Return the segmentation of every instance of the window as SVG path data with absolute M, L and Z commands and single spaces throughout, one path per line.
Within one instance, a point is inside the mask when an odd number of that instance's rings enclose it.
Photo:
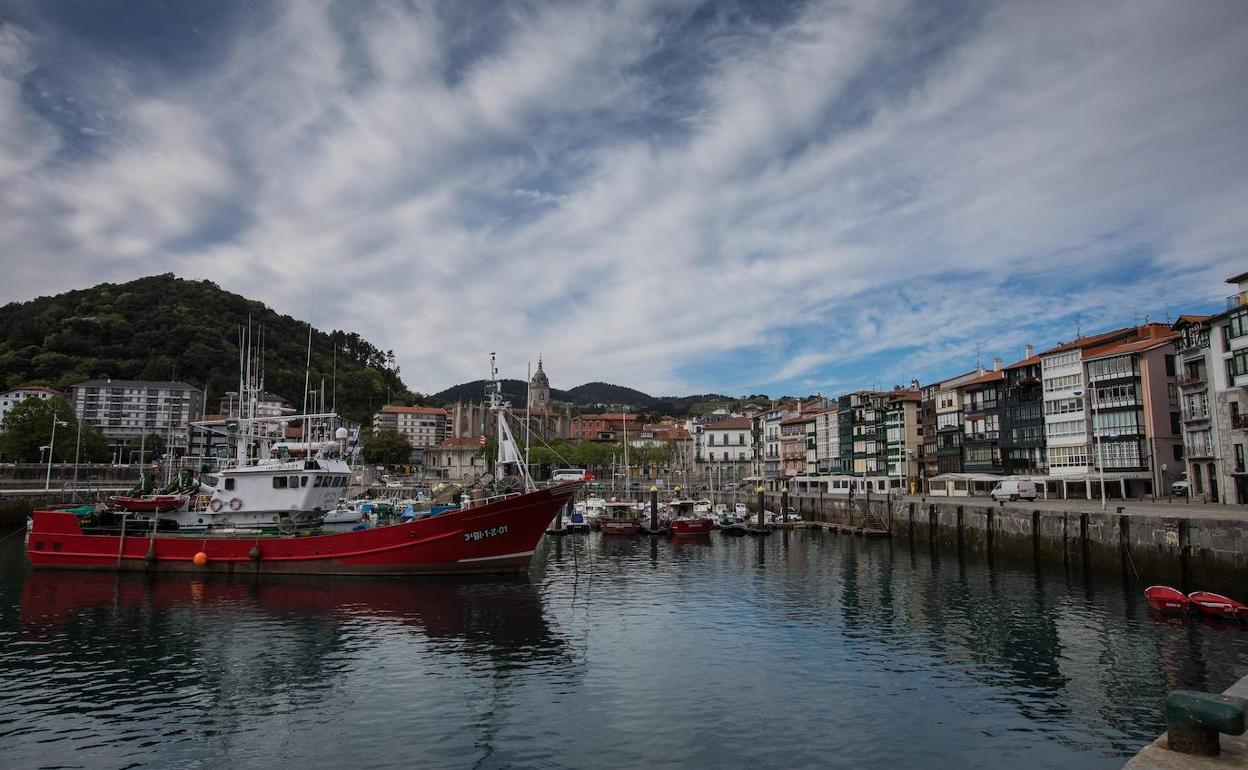
M 275 476 L 272 480 L 272 485 L 274 489 L 282 489 L 287 487 L 287 478 L 283 476 Z
M 1086 445 L 1048 447 L 1047 450 L 1050 467 L 1079 467 L 1088 465 L 1088 453 Z
M 1226 336 L 1233 339 L 1248 334 L 1248 309 L 1240 309 L 1228 318 L 1228 326 L 1226 327 Z
M 1176 374 L 1175 356 L 1171 354 L 1167 354 L 1165 357 L 1165 367 L 1166 375 L 1173 378 Z
M 1080 355 L 1079 351 L 1072 351 L 1051 356 L 1042 361 L 1042 367 L 1046 369 L 1070 365 L 1076 363 L 1079 359 Z
M 308 484 L 308 475 L 307 477 L 306 475 L 301 477 L 300 484 L 301 487 L 306 487 Z
M 1141 410 L 1131 410 L 1101 412 L 1095 413 L 1093 421 L 1096 436 L 1103 436 L 1118 434 L 1143 434 L 1143 414 Z
M 1170 422 L 1170 427 L 1172 435 L 1181 435 L 1180 418 L 1180 412 L 1169 412 Z
M 1122 442 L 1111 441 L 1100 444 L 1099 452 L 1104 468 L 1136 468 L 1141 467 L 1140 443 L 1136 441 Z
M 1183 445 L 1175 443 L 1177 444 L 1172 445 L 1173 455 L 1173 459 L 1178 462 L 1182 462 L 1184 458 Z
M 225 480 L 225 488 L 227 491 L 231 491 L 235 489 L 235 479 L 231 477 L 227 477 Z
M 1241 442 L 1234 445 L 1235 463 L 1235 472 L 1243 472 L 1245 469 L 1245 455 L 1244 446 Z
M 1083 411 L 1083 397 L 1068 398 L 1060 399 L 1045 402 L 1045 412 L 1050 415 L 1057 414 L 1064 414 Z
M 1043 381 L 1043 388 L 1045 392 L 1050 392 L 1074 388 L 1082 385 L 1082 376 L 1077 374 L 1048 378 Z
M 1229 384 L 1234 387 L 1234 377 L 1248 373 L 1248 349 L 1244 350 L 1236 351 L 1233 355 L 1227 362 L 1227 368 Z
M 299 488 L 299 476 L 292 475 L 288 477 L 289 481 L 288 486 L 291 488 Z
M 1046 427 L 1046 433 L 1049 438 L 1060 438 L 1085 435 L 1086 430 L 1084 420 L 1069 420 L 1049 423 Z
M 1136 403 L 1136 388 L 1134 382 L 1104 386 L 1100 386 L 1095 389 L 1097 407 L 1132 405 Z

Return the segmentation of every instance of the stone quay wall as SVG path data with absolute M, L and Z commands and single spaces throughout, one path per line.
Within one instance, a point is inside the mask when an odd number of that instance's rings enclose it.
M 1176 516 L 1094 510 L 1059 510 L 1030 508 L 1024 503 L 1002 505 L 982 500 L 938 498 L 878 498 L 849 500 L 829 495 L 790 495 L 787 503 L 807 520 L 861 527 L 886 528 L 893 537 L 972 553 L 1022 556 L 1045 562 L 1056 562 L 1088 570 L 1117 571 L 1146 582 L 1169 583 L 1188 590 L 1243 590 L 1248 584 L 1248 520 L 1200 516 Z M 769 510 L 781 510 L 781 494 L 768 493 L 764 502 Z M 750 509 L 756 511 L 756 497 L 751 496 Z

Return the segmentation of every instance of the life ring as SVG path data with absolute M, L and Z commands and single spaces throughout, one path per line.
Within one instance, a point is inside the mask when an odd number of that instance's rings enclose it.
M 240 498 L 234 498 L 229 501 L 229 506 L 232 511 L 237 511 L 241 508 L 243 504 Z
M 221 511 L 223 507 L 223 501 L 220 499 L 213 499 L 209 506 L 210 510 L 215 513 Z

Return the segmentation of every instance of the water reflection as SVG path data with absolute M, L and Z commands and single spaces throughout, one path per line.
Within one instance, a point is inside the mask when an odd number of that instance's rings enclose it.
M 1248 633 L 1216 624 L 1159 622 L 1146 613 L 1135 581 L 1084 572 L 1076 552 L 1065 566 L 999 556 L 989 562 L 972 551 L 819 532 L 778 532 L 769 537 L 678 539 L 573 535 L 544 542 L 529 579 L 404 581 L 340 579 L 191 580 L 178 576 L 0 572 L 0 752 L 7 766 L 157 764 L 264 766 L 274 756 L 309 765 L 544 767 L 669 765 L 731 767 L 1113 767 L 1159 731 L 1163 693 L 1179 686 L 1218 691 L 1248 672 Z M 0 567 L 13 566 L 13 553 L 0 550 Z

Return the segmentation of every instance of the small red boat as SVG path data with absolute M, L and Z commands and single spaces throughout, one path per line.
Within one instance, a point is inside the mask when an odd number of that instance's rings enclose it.
M 180 510 L 188 503 L 189 497 L 185 495 L 161 494 L 141 495 L 134 496 L 118 495 L 107 497 L 106 502 L 109 508 L 116 510 L 139 512 L 153 512 L 160 513 Z
M 714 520 L 709 516 L 703 516 L 696 513 L 697 501 L 691 500 L 674 500 L 669 503 L 669 507 L 673 514 L 670 523 L 670 533 L 674 536 L 710 535 L 714 527 Z
M 1226 619 L 1248 621 L 1248 607 L 1242 603 L 1219 594 L 1203 591 L 1189 593 L 1188 598 L 1200 612 L 1208 616 Z
M 1189 614 L 1193 608 L 1191 600 L 1180 591 L 1172 587 L 1155 585 L 1147 587 L 1144 592 L 1147 604 L 1151 609 L 1161 613 L 1168 614 L 1182 615 Z
M 130 530 L 84 531 L 73 512 L 37 509 L 27 539 L 27 554 L 33 567 L 106 570 L 219 572 L 234 574 L 341 574 L 408 575 L 526 571 L 537 544 L 553 517 L 575 492 L 580 482 L 569 483 L 470 503 L 468 507 L 412 521 L 357 531 L 294 537 L 265 536 L 254 531 L 220 536 L 186 535 L 154 531 L 144 525 Z

